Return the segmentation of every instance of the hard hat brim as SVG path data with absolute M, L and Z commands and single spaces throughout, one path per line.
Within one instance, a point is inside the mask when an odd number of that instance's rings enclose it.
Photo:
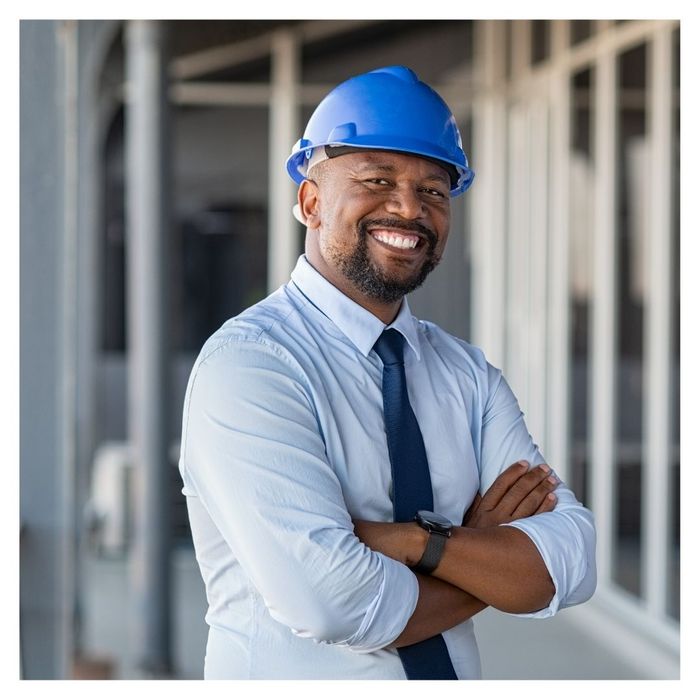
M 450 194 L 453 197 L 465 192 L 472 184 L 474 177 L 474 172 L 462 162 L 437 152 L 435 148 L 418 140 L 408 143 L 406 137 L 402 138 L 395 143 L 391 143 L 392 139 L 385 136 L 374 137 L 352 138 L 345 140 L 341 143 L 326 143 L 307 145 L 302 148 L 296 148 L 289 157 L 286 164 L 288 174 L 298 185 L 306 179 L 306 170 L 305 166 L 307 150 L 322 146 L 336 146 L 343 149 L 344 153 L 364 150 L 387 151 L 417 156 L 445 166 L 448 171 L 450 167 L 457 171 L 458 177 L 456 184 L 451 187 Z M 373 141 L 382 141 L 374 144 Z

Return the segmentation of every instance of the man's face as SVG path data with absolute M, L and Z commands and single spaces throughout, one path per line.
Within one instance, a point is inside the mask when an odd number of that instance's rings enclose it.
M 317 216 L 308 222 L 309 228 L 316 229 L 313 241 L 312 261 L 322 274 L 349 296 L 383 304 L 394 303 L 421 285 L 431 270 L 439 263 L 447 241 L 450 217 L 449 176 L 442 167 L 419 157 L 380 151 L 368 151 L 348 154 L 323 162 L 311 170 L 310 178 L 315 184 L 316 210 Z

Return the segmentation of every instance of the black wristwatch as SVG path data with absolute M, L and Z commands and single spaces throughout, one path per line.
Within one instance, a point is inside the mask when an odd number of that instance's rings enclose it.
M 451 535 L 453 525 L 448 519 L 443 516 L 433 512 L 424 510 L 421 510 L 416 513 L 414 520 L 429 533 L 428 543 L 421 559 L 413 568 L 417 572 L 423 574 L 430 574 L 438 565 L 441 559 L 446 541 Z

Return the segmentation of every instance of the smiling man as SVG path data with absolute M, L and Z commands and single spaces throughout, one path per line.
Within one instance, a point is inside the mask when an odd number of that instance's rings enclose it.
M 306 245 L 288 284 L 226 324 L 205 343 L 192 371 L 185 401 L 180 465 L 197 557 L 207 590 L 209 634 L 204 676 L 213 679 L 479 679 L 480 665 L 472 618 L 488 605 L 515 615 L 545 617 L 588 599 L 595 589 L 595 536 L 592 517 L 547 465 L 528 432 L 518 404 L 499 370 L 489 364 L 479 349 L 410 314 L 406 295 L 421 285 L 445 253 L 450 223 L 450 200 L 468 189 L 473 179 L 454 118 L 444 101 L 406 67 L 393 66 L 356 77 L 336 87 L 318 106 L 286 166 L 299 188 L 295 216 L 307 226 Z

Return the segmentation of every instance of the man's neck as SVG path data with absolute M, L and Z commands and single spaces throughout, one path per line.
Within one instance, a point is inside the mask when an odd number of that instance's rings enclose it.
M 321 266 L 314 264 L 314 260 L 309 256 L 308 251 L 306 256 L 309 263 L 320 274 L 343 294 L 378 318 L 386 325 L 391 324 L 396 318 L 400 310 L 403 298 L 391 303 L 386 303 L 375 300 L 363 294 L 353 286 L 351 282 L 345 278 L 339 275 L 335 275 L 326 268 L 320 269 Z

